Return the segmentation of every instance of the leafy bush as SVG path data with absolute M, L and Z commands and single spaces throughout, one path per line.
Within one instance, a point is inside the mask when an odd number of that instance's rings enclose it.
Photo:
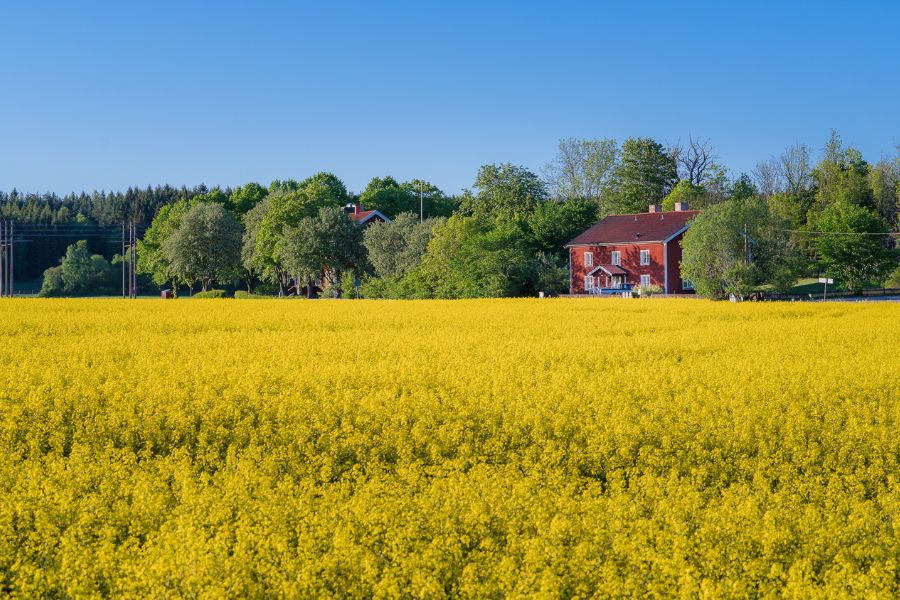
M 199 292 L 194 294 L 191 298 L 200 299 L 218 299 L 227 298 L 227 294 L 225 290 L 217 289 L 213 289 L 205 292 Z
M 45 271 L 41 289 L 39 293 L 40 297 L 65 296 L 96 295 L 106 295 L 115 291 L 117 278 L 112 266 L 102 255 L 90 254 L 86 240 L 81 240 L 74 244 L 69 246 L 58 267 L 51 267 Z
M 889 275 L 884 283 L 884 287 L 889 288 L 900 288 L 900 266 L 899 266 Z
M 641 297 L 648 297 L 659 294 L 662 294 L 663 290 L 661 286 L 649 284 L 651 285 L 641 286 L 639 288 Z
M 268 295 L 262 294 L 252 293 L 242 290 L 236 290 L 233 297 L 236 299 L 270 299 L 273 297 Z

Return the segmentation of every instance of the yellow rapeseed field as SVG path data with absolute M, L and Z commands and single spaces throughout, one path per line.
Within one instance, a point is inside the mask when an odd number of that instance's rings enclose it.
M 21 597 L 573 597 L 607 596 L 755 597 L 893 597 L 900 586 L 900 304 L 717 304 L 696 300 L 554 300 L 401 301 L 2 300 L 0 312 L 0 594 Z

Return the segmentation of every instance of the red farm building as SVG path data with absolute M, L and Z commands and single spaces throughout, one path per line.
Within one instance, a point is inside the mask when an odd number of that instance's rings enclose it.
M 377 222 L 389 222 L 392 220 L 377 210 L 363 210 L 359 203 L 350 203 L 345 206 L 344 209 L 350 219 L 360 225 L 366 227 Z
M 679 268 L 682 256 L 681 241 L 691 221 L 700 211 L 688 210 L 687 203 L 676 203 L 675 210 L 663 212 L 659 205 L 651 205 L 648 213 L 609 215 L 565 245 L 569 252 L 571 294 L 601 294 L 643 286 L 658 286 L 666 294 L 694 293 L 690 281 L 682 280 Z

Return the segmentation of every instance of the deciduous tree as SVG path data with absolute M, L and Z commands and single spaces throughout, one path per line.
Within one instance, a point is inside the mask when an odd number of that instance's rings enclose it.
M 886 245 L 888 229 L 883 221 L 871 210 L 845 201 L 841 201 L 824 208 L 812 224 L 817 231 L 826 233 L 813 235 L 813 245 L 823 270 L 829 275 L 837 278 L 851 290 L 861 290 L 866 283 L 881 283 L 897 265 L 897 253 Z
M 235 279 L 240 261 L 240 250 L 242 229 L 240 224 L 223 205 L 212 203 L 198 203 L 186 212 L 177 228 L 168 238 L 163 245 L 163 251 L 174 273 L 184 280 L 200 280 L 203 292 L 207 291 L 213 281 L 226 282 Z

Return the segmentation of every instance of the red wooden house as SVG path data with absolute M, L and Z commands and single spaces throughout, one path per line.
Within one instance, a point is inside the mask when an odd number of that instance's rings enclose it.
M 700 211 L 688 210 L 687 203 L 676 203 L 675 211 L 663 212 L 660 206 L 652 205 L 648 213 L 611 215 L 602 220 L 565 245 L 569 252 L 570 270 L 570 294 L 595 294 L 604 291 L 651 285 L 660 287 L 666 294 L 693 293 L 693 288 L 689 281 L 682 280 L 679 267 L 682 255 L 681 241 L 692 220 Z
M 345 206 L 344 209 L 350 219 L 360 225 L 366 227 L 377 222 L 389 222 L 392 220 L 377 210 L 363 210 L 359 203 L 350 203 Z

